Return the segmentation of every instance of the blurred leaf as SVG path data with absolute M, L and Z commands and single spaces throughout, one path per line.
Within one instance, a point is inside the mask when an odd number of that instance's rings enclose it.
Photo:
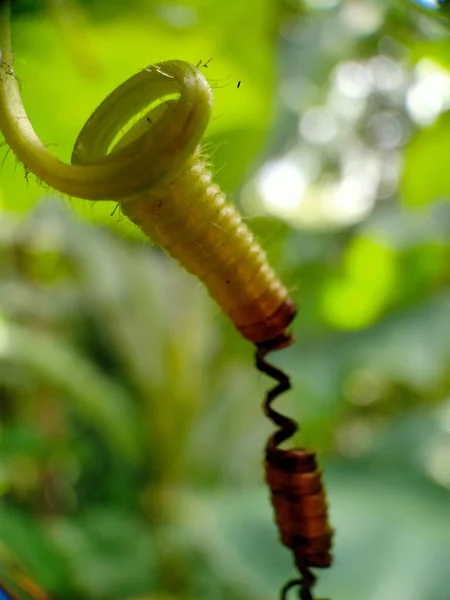
M 177 533 L 185 545 L 194 547 L 202 553 L 217 577 L 228 585 L 237 593 L 248 600 L 267 600 L 276 596 L 278 587 L 289 577 L 295 574 L 290 565 L 289 554 L 277 542 L 277 534 L 270 511 L 268 493 L 262 490 L 257 492 L 242 491 L 239 495 L 223 493 L 209 494 L 188 493 L 181 497 L 178 528 Z
M 323 339 L 295 346 L 287 351 L 283 357 L 283 368 L 292 375 L 293 389 L 290 393 L 290 410 L 303 422 L 302 440 L 308 444 L 320 447 L 329 447 L 334 439 L 336 426 L 342 421 L 344 410 L 348 410 L 348 404 L 344 403 L 344 389 L 351 375 L 361 369 L 366 369 L 376 377 L 392 382 L 401 382 L 409 388 L 431 396 L 431 390 L 446 379 L 450 357 L 450 347 L 448 343 L 450 332 L 450 296 L 443 293 L 420 304 L 416 307 L 393 314 L 366 330 L 330 336 Z
M 22 511 L 11 508 L 2 503 L 0 507 L 0 541 L 8 550 L 7 554 L 2 548 L 0 554 L 0 577 L 3 571 L 10 577 L 14 578 L 15 570 L 19 568 L 15 561 L 15 556 L 19 558 L 25 569 L 29 570 L 30 574 L 43 588 L 54 589 L 62 588 L 68 577 L 66 562 L 50 542 L 41 523 L 34 519 L 24 515 Z
M 383 241 L 367 237 L 355 237 L 348 246 L 344 259 L 344 276 L 339 279 L 327 281 L 322 300 L 323 310 L 328 322 L 332 323 L 337 329 L 360 329 L 374 322 L 388 303 L 393 292 L 397 275 L 396 255 L 393 250 Z
M 150 530 L 147 523 L 140 517 L 115 508 L 102 508 L 88 512 L 75 519 L 54 519 L 49 524 L 49 531 L 56 546 L 68 562 L 72 573 L 74 585 L 91 598 L 119 598 L 145 594 L 155 584 L 155 559 Z
M 115 384 L 81 356 L 63 342 L 55 340 L 46 334 L 32 331 L 3 322 L 0 327 L 0 360 L 13 361 L 29 369 L 38 379 L 55 387 L 69 396 L 74 406 L 93 427 L 97 428 L 115 445 L 130 458 L 137 459 L 139 443 L 136 437 L 136 415 L 130 398 Z
M 438 199 L 448 199 L 450 195 L 450 172 L 447 159 L 450 134 L 450 112 L 445 112 L 432 126 L 417 132 L 405 150 L 405 163 L 401 185 L 402 200 L 408 205 L 414 207 L 421 207 Z

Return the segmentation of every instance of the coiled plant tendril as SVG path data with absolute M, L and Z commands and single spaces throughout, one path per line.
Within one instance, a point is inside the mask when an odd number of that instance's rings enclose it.
M 17 80 L 14 73 L 10 34 L 10 6 L 8 0 L 0 10 L 0 50 L 1 54 L 0 87 L 0 128 L 7 142 L 25 168 L 51 187 L 67 195 L 90 200 L 115 200 L 119 201 L 144 191 L 177 173 L 197 146 L 209 121 L 212 105 L 212 93 L 203 75 L 193 66 L 181 61 L 170 61 L 149 67 L 136 74 L 113 91 L 90 117 L 76 141 L 71 164 L 67 164 L 54 157 L 47 149 L 35 132 L 24 108 Z M 134 125 L 119 144 L 116 139 L 118 134 L 134 117 L 148 107 L 148 113 Z M 148 119 L 153 112 L 158 112 L 158 117 L 150 127 Z
M 295 432 L 297 426 L 295 422 L 275 411 L 271 405 L 274 399 L 291 387 L 287 376 L 264 359 L 267 353 L 288 346 L 293 338 L 287 330 L 297 311 L 287 291 L 267 262 L 265 254 L 233 206 L 226 203 L 224 194 L 212 180 L 212 175 L 199 145 L 208 123 L 212 108 L 212 90 L 198 68 L 181 61 L 168 61 L 145 68 L 117 87 L 97 108 L 83 127 L 75 143 L 71 164 L 64 163 L 50 154 L 33 129 L 24 107 L 14 69 L 10 35 L 10 3 L 0 1 L 0 128 L 7 143 L 27 170 L 51 187 L 65 194 L 89 200 L 113 200 L 120 204 L 121 210 L 150 237 L 204 283 L 209 292 L 242 335 L 257 346 L 257 368 L 278 382 L 266 397 L 265 412 L 279 428 L 270 439 L 266 451 L 266 472 L 282 542 L 292 550 L 302 578 L 289 583 L 282 591 L 283 600 L 292 586 L 300 586 L 301 600 L 312 600 L 311 588 L 316 580 L 309 568 L 329 566 L 332 531 L 328 523 L 325 496 L 314 454 L 303 449 L 283 450 L 277 447 Z
M 91 200 L 113 200 L 119 203 L 122 211 L 150 237 L 204 283 L 208 290 L 244 337 L 256 343 L 274 339 L 282 333 L 295 315 L 295 308 L 286 290 L 267 263 L 265 255 L 235 209 L 225 202 L 225 196 L 215 184 L 199 146 L 210 117 L 212 108 L 212 91 L 205 78 L 198 68 L 181 61 L 168 61 L 145 68 L 117 87 L 100 105 L 86 122 L 75 143 L 71 165 L 60 161 L 49 152 L 35 132 L 24 108 L 14 69 L 10 35 L 10 5 L 8 0 L 0 9 L 0 127 L 6 142 L 26 169 L 52 188 L 70 196 Z

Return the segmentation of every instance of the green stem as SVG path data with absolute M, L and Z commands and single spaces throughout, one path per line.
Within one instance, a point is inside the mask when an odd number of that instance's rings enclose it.
M 27 170 L 51 187 L 68 195 L 91 200 L 122 200 L 140 193 L 171 178 L 178 173 L 197 146 L 209 121 L 212 105 L 212 93 L 207 81 L 196 67 L 181 61 L 169 61 L 150 66 L 131 77 L 112 92 L 93 113 L 83 128 L 77 140 L 72 157 L 72 164 L 65 163 L 50 154 L 34 130 L 24 107 L 17 79 L 15 75 L 10 30 L 10 1 L 6 0 L 0 10 L 0 129 L 7 143 Z M 120 132 L 132 125 L 122 140 L 117 141 Z

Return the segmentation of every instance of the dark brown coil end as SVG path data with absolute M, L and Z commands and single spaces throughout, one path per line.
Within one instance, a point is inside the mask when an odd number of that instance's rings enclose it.
M 285 334 L 286 330 L 293 320 L 297 312 L 297 307 L 288 296 L 272 315 L 267 316 L 262 320 L 255 323 L 242 325 L 237 325 L 238 330 L 245 338 L 259 346 L 269 343 L 276 339 L 280 340 Z M 272 350 L 279 349 L 284 346 L 282 346 L 272 348 Z
M 314 600 L 311 590 L 314 585 L 316 580 L 313 574 L 309 572 L 301 579 L 295 579 L 290 581 L 282 588 L 281 593 L 281 600 L 287 600 L 289 591 L 297 587 L 299 588 L 299 596 L 300 600 Z
M 331 550 L 333 532 L 328 522 L 328 509 L 321 474 L 317 467 L 315 454 L 304 449 L 282 450 L 270 445 L 267 449 L 265 462 L 266 479 L 271 491 L 271 498 L 282 543 L 293 552 L 296 564 L 302 574 L 308 568 L 325 568 L 330 566 L 332 561 Z

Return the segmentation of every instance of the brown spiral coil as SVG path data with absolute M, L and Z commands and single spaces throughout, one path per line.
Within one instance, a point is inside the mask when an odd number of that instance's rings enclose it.
M 293 551 L 296 564 L 300 572 L 306 567 L 316 567 L 320 568 L 329 567 L 332 561 L 330 551 L 331 547 L 332 531 L 328 523 L 327 505 L 320 472 L 317 467 L 315 454 L 304 449 L 282 450 L 270 446 L 266 454 L 266 480 L 271 490 L 272 500 L 281 537 L 282 543 Z
M 256 364 L 257 368 L 277 381 L 277 385 L 267 393 L 263 407 L 265 414 L 279 429 L 270 437 L 266 447 L 265 461 L 266 479 L 271 491 L 271 498 L 282 543 L 293 552 L 295 563 L 301 575 L 301 579 L 291 581 L 283 589 L 281 593 L 282 600 L 286 599 L 289 590 L 296 586 L 300 586 L 300 600 L 313 600 L 311 589 L 315 582 L 315 576 L 311 573 L 310 568 L 325 568 L 330 566 L 332 561 L 331 551 L 333 531 L 329 524 L 325 491 L 315 454 L 303 448 L 281 449 L 279 446 L 296 432 L 298 427 L 295 421 L 275 411 L 272 407 L 272 402 L 282 393 L 291 388 L 290 379 L 281 371 L 266 361 L 265 357 L 268 352 L 287 346 L 292 342 L 292 337 L 287 334 L 268 344 L 257 345 Z

